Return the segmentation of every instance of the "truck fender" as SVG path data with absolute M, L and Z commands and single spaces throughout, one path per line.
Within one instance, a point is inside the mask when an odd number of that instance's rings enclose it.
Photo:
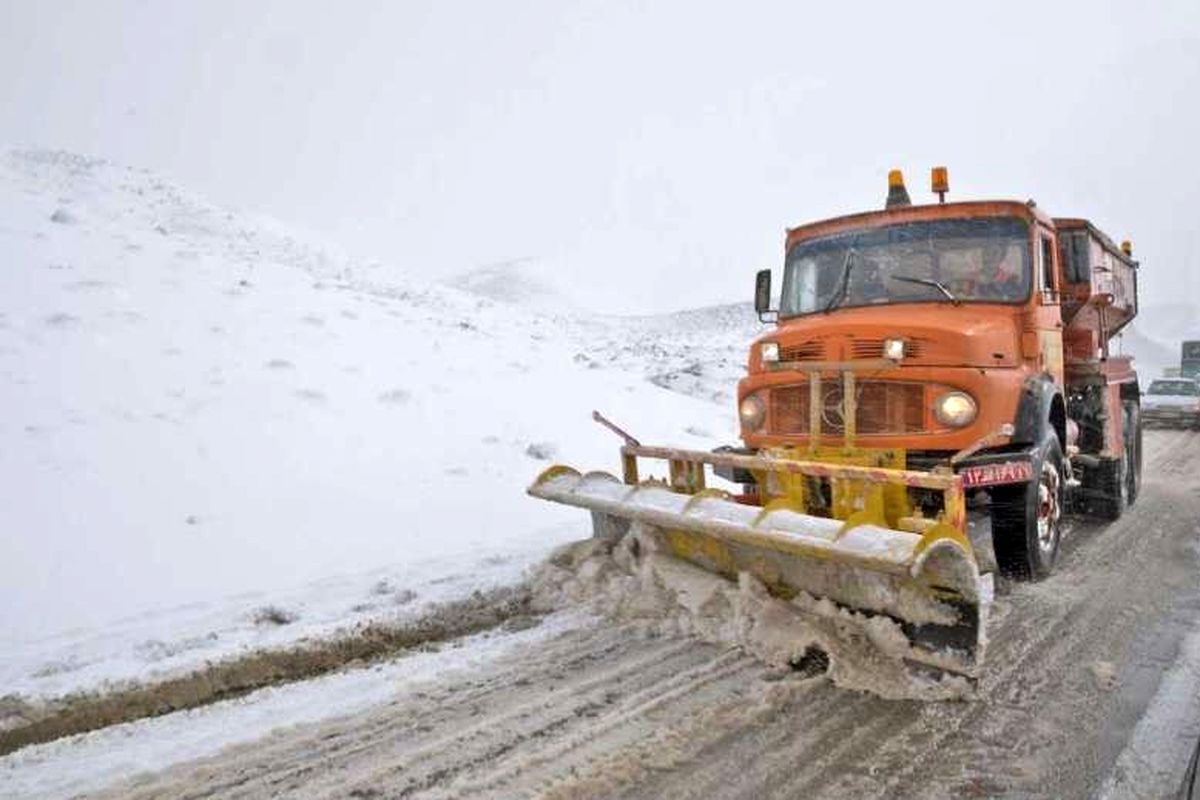
M 1026 379 L 1023 386 L 1014 424 L 1015 431 L 1011 441 L 1015 444 L 1039 445 L 1051 431 L 1058 436 L 1061 449 L 1065 451 L 1067 439 L 1066 432 L 1066 408 L 1061 389 L 1049 375 L 1044 374 Z

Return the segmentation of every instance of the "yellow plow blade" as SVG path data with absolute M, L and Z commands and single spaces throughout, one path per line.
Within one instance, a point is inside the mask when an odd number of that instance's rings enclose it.
M 906 660 L 973 677 L 982 657 L 983 632 L 982 583 L 966 533 L 961 482 L 954 476 L 763 457 L 624 446 L 625 482 L 604 472 L 583 474 L 562 465 L 545 470 L 528 490 L 532 496 L 592 510 L 597 536 L 617 536 L 635 522 L 656 528 L 670 555 L 734 580 L 742 571 L 753 575 L 775 596 L 788 601 L 803 592 L 866 616 L 883 615 L 896 621 L 911 645 Z M 858 497 L 857 509 L 842 521 L 797 510 L 796 497 L 766 497 L 764 506 L 742 504 L 723 492 L 704 488 L 703 465 L 724 463 L 781 479 L 758 482 L 786 488 L 789 477 L 831 483 L 834 495 Z M 882 488 L 899 486 L 943 493 L 943 512 L 930 519 L 877 502 Z M 636 457 L 658 457 L 670 462 L 670 483 L 637 481 Z

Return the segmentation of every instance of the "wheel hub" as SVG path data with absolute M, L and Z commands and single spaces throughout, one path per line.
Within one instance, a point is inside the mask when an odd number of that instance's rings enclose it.
M 1051 463 L 1043 464 L 1039 478 L 1037 516 L 1037 530 L 1039 547 L 1047 553 L 1053 550 L 1056 542 L 1061 514 L 1059 484 L 1060 478 L 1058 472 Z

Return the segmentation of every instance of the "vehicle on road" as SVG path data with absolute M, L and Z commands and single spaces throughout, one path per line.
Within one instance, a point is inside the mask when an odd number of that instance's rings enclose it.
M 1120 247 L 1083 218 L 1053 218 L 1032 201 L 944 202 L 949 182 L 944 168 L 934 168 L 932 184 L 939 202 L 914 207 L 899 171 L 890 173 L 886 208 L 803 225 L 787 231 L 781 297 L 771 308 L 771 270 L 758 272 L 755 290 L 755 310 L 775 327 L 751 344 L 746 375 L 737 388 L 742 445 L 710 453 L 646 446 L 596 415 L 624 438 L 622 478 L 557 466 L 545 471 L 529 489 L 534 496 L 590 509 L 597 537 L 622 536 L 634 521 L 655 533 L 654 548 L 734 580 L 746 572 L 783 600 L 805 594 L 833 602 L 826 606 L 892 618 L 912 645 L 905 659 L 970 677 L 979 667 L 985 586 L 968 532 L 968 500 L 989 513 L 996 559 L 1003 572 L 1033 579 L 1049 574 L 1057 558 L 1064 514 L 1083 510 L 1114 520 L 1138 497 L 1141 471 L 1140 392 L 1130 358 L 1111 353 L 1109 343 L 1137 314 L 1138 266 L 1128 242 Z M 641 482 L 638 459 L 667 461 L 666 480 Z M 705 467 L 741 488 L 736 492 L 708 489 Z
M 1181 353 L 1180 376 L 1200 379 L 1200 341 L 1194 340 L 1181 342 Z
M 1153 380 L 1143 396 L 1142 401 L 1143 422 L 1148 426 L 1155 426 L 1200 429 L 1200 379 L 1181 378 L 1161 378 Z

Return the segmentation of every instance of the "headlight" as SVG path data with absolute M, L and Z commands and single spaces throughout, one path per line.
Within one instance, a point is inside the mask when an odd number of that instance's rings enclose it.
M 905 344 L 903 340 L 899 339 L 887 339 L 884 343 L 882 357 L 894 361 L 899 361 L 903 359 L 905 350 Z
M 739 416 L 743 430 L 749 432 L 757 431 L 762 425 L 765 419 L 766 409 L 765 405 L 758 395 L 753 394 L 744 398 L 739 405 Z
M 974 421 L 977 413 L 977 405 L 971 396 L 963 392 L 954 391 L 941 395 L 934 403 L 934 412 L 938 422 L 951 427 L 964 427 Z
M 763 342 L 760 346 L 760 354 L 762 363 L 773 363 L 779 361 L 779 346 L 777 342 Z

